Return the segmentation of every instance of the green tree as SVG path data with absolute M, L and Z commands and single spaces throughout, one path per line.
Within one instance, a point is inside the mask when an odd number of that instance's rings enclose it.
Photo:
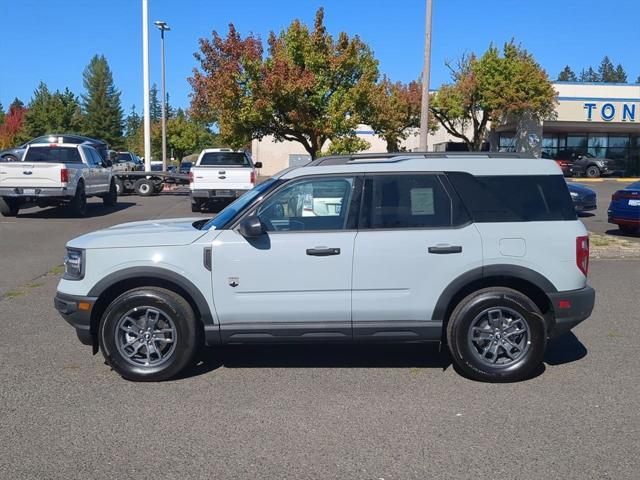
M 343 136 L 332 139 L 332 140 L 326 152 L 326 155 L 338 155 L 351 154 L 370 149 L 370 143 L 354 134 L 349 134 Z
M 616 82 L 616 74 L 614 66 L 607 55 L 602 60 L 600 65 L 598 68 L 598 81 L 603 82 Z
M 451 67 L 453 83 L 442 85 L 430 103 L 430 111 L 438 122 L 449 134 L 464 141 L 470 150 L 479 151 L 486 138 L 488 121 L 499 122 L 513 116 L 517 116 L 525 113 L 539 119 L 550 117 L 554 113 L 556 93 L 546 73 L 529 53 L 511 41 L 503 46 L 502 54 L 493 44 L 479 59 L 474 55 L 464 56 L 456 67 Z
M 618 64 L 615 70 L 615 82 L 620 83 L 627 83 L 627 76 L 626 72 L 622 66 L 621 64 Z
M 125 119 L 124 124 L 124 145 L 127 150 L 137 152 L 142 150 L 137 150 L 137 139 L 138 131 L 142 124 L 142 119 L 136 111 L 135 105 L 132 105 L 130 112 Z
M 82 96 L 82 105 L 84 113 L 84 133 L 90 136 L 103 139 L 111 144 L 121 143 L 123 123 L 123 113 L 120 100 L 121 93 L 115 87 L 111 70 L 106 59 L 103 55 L 95 55 L 85 69 L 83 75 L 85 92 Z
M 567 64 L 562 71 L 560 73 L 557 78 L 557 81 L 577 81 L 577 78 L 575 74 L 572 70 Z
M 44 82 L 41 82 L 35 91 L 24 117 L 24 122 L 20 134 L 21 140 L 27 140 L 48 133 L 80 133 L 82 126 L 82 118 L 80 105 L 76 96 L 67 88 L 62 92 L 57 90 L 52 93 Z
M 167 125 L 167 143 L 169 148 L 173 150 L 173 155 L 180 160 L 185 156 L 199 151 L 214 144 L 215 140 L 214 134 L 202 124 L 194 121 L 185 115 L 181 115 L 168 120 Z
M 377 62 L 368 46 L 357 36 L 350 38 L 344 31 L 335 38 L 328 34 L 324 25 L 324 11 L 321 7 L 317 12 L 313 29 L 296 20 L 277 35 L 272 32 L 269 37 L 267 54 L 263 59 L 263 46 L 259 38 L 250 35 L 243 39 L 231 24 L 225 38 L 213 31 L 213 39 L 200 39 L 200 50 L 195 55 L 201 66 L 189 80 L 193 88 L 192 111 L 200 119 L 208 123 L 217 123 L 223 142 L 234 146 L 246 145 L 251 139 L 272 135 L 276 141 L 292 141 L 300 143 L 313 158 L 317 157 L 326 141 L 349 135 L 366 116 L 369 95 L 375 84 L 378 74 Z
M 600 77 L 596 71 L 590 66 L 587 70 L 582 70 L 579 77 L 579 81 L 584 82 L 599 82 L 601 81 Z
M 150 87 L 149 104 L 149 113 L 151 122 L 156 122 L 160 121 L 162 113 L 162 107 L 158 97 L 158 89 L 155 83 Z
M 400 143 L 407 139 L 414 129 L 420 126 L 421 104 L 421 83 L 413 81 L 408 84 L 404 84 L 400 82 L 393 83 L 386 77 L 373 89 L 370 101 L 370 110 L 366 118 L 366 123 L 381 137 L 386 141 L 388 153 L 400 151 Z M 429 126 L 432 132 L 438 127 L 431 116 Z

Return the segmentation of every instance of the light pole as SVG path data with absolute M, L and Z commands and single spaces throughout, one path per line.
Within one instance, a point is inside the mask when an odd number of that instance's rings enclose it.
M 145 171 L 151 171 L 151 131 L 149 105 L 149 91 L 150 87 L 149 72 L 149 67 L 148 12 L 148 0 L 142 0 L 142 19 L 143 41 L 143 104 L 144 130 L 144 149 Z
M 426 12 L 425 35 L 424 66 L 422 82 L 422 95 L 421 110 L 420 133 L 420 151 L 427 151 L 428 146 L 427 142 L 428 132 L 429 104 L 430 61 L 431 59 L 431 36 L 432 14 L 432 0 L 426 0 Z
M 161 61 L 162 83 L 161 90 L 162 88 L 162 113 L 161 117 L 162 127 L 162 153 L 163 171 L 167 171 L 167 156 L 166 133 L 166 95 L 165 72 L 165 56 L 164 35 L 165 31 L 169 31 L 170 27 L 163 21 L 155 21 L 154 23 L 160 31 L 161 37 Z

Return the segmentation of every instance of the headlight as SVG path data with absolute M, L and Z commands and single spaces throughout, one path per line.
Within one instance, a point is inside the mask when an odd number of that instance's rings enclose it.
M 580 195 L 576 192 L 570 192 L 571 197 L 574 198 L 576 198 Z
M 84 250 L 80 250 L 67 248 L 67 252 L 64 258 L 65 274 L 64 272 L 63 278 L 69 280 L 81 280 L 84 276 Z

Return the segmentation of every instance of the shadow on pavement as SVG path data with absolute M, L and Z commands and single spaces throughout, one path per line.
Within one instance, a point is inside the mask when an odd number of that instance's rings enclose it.
M 619 237 L 622 237 L 630 239 L 636 239 L 640 237 L 640 234 L 634 234 L 636 235 L 623 233 L 620 229 L 611 229 L 604 232 L 608 235 Z
M 424 344 L 404 344 L 344 345 L 321 344 L 307 345 L 235 345 L 201 349 L 194 365 L 183 372 L 178 378 L 186 378 L 204 374 L 223 366 L 227 368 L 434 368 L 445 370 L 452 363 L 448 351 L 444 346 L 440 352 L 437 342 Z
M 545 363 L 552 366 L 575 362 L 585 357 L 588 352 L 586 347 L 580 341 L 573 332 L 569 332 L 549 342 L 547 348 L 544 359 Z
M 30 211 L 27 213 L 19 213 L 17 218 L 39 218 L 44 219 L 53 218 L 74 218 L 78 219 L 99 217 L 108 215 L 138 205 L 133 202 L 123 202 L 119 201 L 115 206 L 111 207 L 106 206 L 101 203 L 88 203 L 86 215 L 82 217 L 75 216 L 68 207 L 63 206 L 59 207 L 52 207 Z

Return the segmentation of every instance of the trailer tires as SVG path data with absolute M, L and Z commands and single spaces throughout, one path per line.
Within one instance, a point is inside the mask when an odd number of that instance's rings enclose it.
M 134 189 L 137 195 L 145 197 L 152 196 L 155 192 L 154 182 L 150 179 L 142 178 L 137 181 L 134 185 Z

